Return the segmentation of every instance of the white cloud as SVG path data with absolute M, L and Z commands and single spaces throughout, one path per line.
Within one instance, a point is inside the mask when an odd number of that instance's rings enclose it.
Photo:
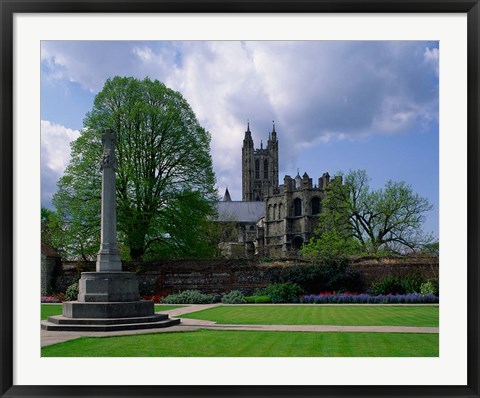
M 41 146 L 42 164 L 44 164 L 51 170 L 59 175 L 63 174 L 64 170 L 68 163 L 70 158 L 70 143 L 79 137 L 80 132 L 76 130 L 72 130 L 63 126 L 43 120 L 41 122 Z
M 212 156 L 221 192 L 227 184 L 233 198 L 240 199 L 239 188 L 228 182 L 241 179 L 241 147 L 246 124 L 249 118 L 255 144 L 259 147 L 261 138 L 265 143 L 274 119 L 281 142 L 280 161 L 284 164 L 293 164 L 301 149 L 337 140 L 362 140 L 371 134 L 394 134 L 410 131 L 417 121 L 424 124 L 437 122 L 438 116 L 438 68 L 439 50 L 422 42 L 297 42 L 265 41 L 249 42 L 227 41 L 154 42 L 64 42 L 42 42 L 42 59 L 45 66 L 44 78 L 77 82 L 92 92 L 98 92 L 107 78 L 117 75 L 158 79 L 173 89 L 181 92 L 192 107 L 201 123 L 212 135 Z M 59 159 L 51 162 L 52 167 L 59 171 L 64 161 Z
M 133 49 L 133 53 L 139 57 L 139 58 L 145 62 L 149 62 L 151 61 L 153 57 L 153 53 L 151 49 L 149 47 L 143 46 L 141 47 L 134 47 Z
M 56 192 L 56 184 L 58 180 L 63 174 L 66 167 L 70 159 L 70 143 L 74 140 L 79 137 L 80 133 L 79 131 L 69 129 L 63 126 L 43 120 L 41 122 L 41 176 L 42 206 L 50 207 L 53 194 Z
M 439 72 L 439 49 L 434 47 L 435 48 L 430 48 L 426 47 L 425 50 L 423 54 L 424 58 L 424 63 L 429 64 L 433 67 L 435 71 L 437 76 L 438 76 Z

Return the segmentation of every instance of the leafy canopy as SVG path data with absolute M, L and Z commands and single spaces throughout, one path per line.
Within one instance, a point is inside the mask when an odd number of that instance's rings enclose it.
M 116 184 L 118 238 L 122 257 L 136 260 L 161 256 L 209 256 L 212 249 L 203 237 L 209 219 L 214 213 L 214 202 L 218 199 L 214 188 L 215 180 L 210 153 L 210 135 L 198 122 L 194 113 L 181 94 L 168 88 L 161 82 L 147 78 L 140 80 L 130 77 L 115 77 L 106 81 L 102 90 L 96 95 L 93 108 L 84 119 L 84 127 L 79 138 L 71 144 L 71 159 L 63 177 L 58 182 L 58 192 L 54 195 L 53 202 L 64 225 L 63 248 L 69 255 L 93 256 L 99 249 L 101 173 L 98 163 L 102 153 L 101 133 L 104 128 L 111 128 L 117 132 L 116 154 L 118 161 Z

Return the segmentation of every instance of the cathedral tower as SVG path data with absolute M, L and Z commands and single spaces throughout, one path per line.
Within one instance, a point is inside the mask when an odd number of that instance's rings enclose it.
M 265 150 L 262 141 L 259 149 L 255 149 L 250 129 L 248 122 L 243 142 L 242 153 L 242 201 L 262 201 L 268 194 L 271 187 L 273 192 L 278 189 L 278 146 L 277 135 L 274 122 L 272 130 L 269 134 L 269 138 Z

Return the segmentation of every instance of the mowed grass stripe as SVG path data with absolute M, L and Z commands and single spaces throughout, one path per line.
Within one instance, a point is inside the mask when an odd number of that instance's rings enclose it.
M 41 318 L 42 320 L 46 320 L 49 316 L 61 315 L 62 313 L 62 304 L 42 304 L 41 307 Z M 183 307 L 185 306 L 179 305 L 160 305 L 156 304 L 154 307 L 156 312 L 166 311 L 169 310 Z
M 327 306 L 307 305 L 285 306 L 265 306 L 239 305 L 237 306 L 221 306 L 182 315 L 185 318 L 214 321 L 219 324 L 270 325 L 331 325 L 354 326 L 418 326 L 439 327 L 439 306 L 384 306 L 380 305 L 364 306 Z
M 437 357 L 439 350 L 438 334 L 376 333 L 342 333 L 251 331 L 200 330 L 193 332 L 163 333 L 101 338 L 82 338 L 42 348 L 42 357 Z

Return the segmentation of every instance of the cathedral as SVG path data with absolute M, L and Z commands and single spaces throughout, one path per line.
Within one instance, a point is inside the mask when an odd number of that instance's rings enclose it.
M 255 149 L 250 129 L 248 122 L 243 142 L 242 153 L 242 201 L 263 201 L 268 195 L 269 191 L 278 187 L 278 146 L 277 135 L 274 124 L 267 143 L 267 146 L 264 150 L 262 141 L 259 149 Z
M 227 257 L 260 257 L 283 258 L 296 255 L 303 244 L 308 243 L 314 233 L 317 217 L 322 209 L 322 200 L 325 195 L 325 189 L 330 181 L 329 173 L 324 173 L 315 184 L 306 172 L 301 177 L 298 172 L 295 178 L 286 175 L 283 180 L 283 184 L 279 185 L 279 163 L 278 148 L 279 144 L 274 123 L 265 148 L 262 141 L 259 148 L 255 148 L 248 122 L 243 142 L 242 153 L 242 201 L 232 201 L 227 187 L 223 200 L 216 205 L 219 216 L 218 221 L 234 223 L 236 230 L 235 241 L 222 242 L 223 255 Z

